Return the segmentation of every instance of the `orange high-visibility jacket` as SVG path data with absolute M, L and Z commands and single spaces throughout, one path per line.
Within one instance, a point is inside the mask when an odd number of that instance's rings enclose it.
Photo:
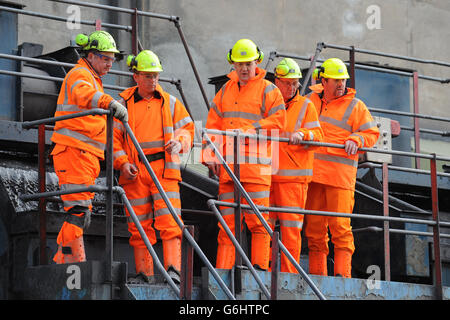
M 68 73 L 63 81 L 57 102 L 55 117 L 79 112 L 94 108 L 108 109 L 109 105 L 113 99 L 110 95 L 104 93 L 101 79 L 86 60 L 82 58 L 77 63 Z M 106 115 L 90 115 L 56 122 L 51 140 L 57 144 L 75 147 L 92 153 L 101 159 L 104 159 L 104 152 L 106 141 Z
M 210 129 L 224 130 L 240 129 L 245 132 L 254 133 L 258 131 L 264 135 L 270 135 L 272 130 L 283 130 L 286 120 L 286 112 L 282 94 L 276 86 L 264 78 L 266 74 L 265 70 L 257 68 L 255 77 L 249 80 L 245 86 L 240 87 L 237 72 L 233 71 L 228 74 L 229 79 L 218 92 L 212 102 L 205 128 Z M 241 146 L 241 163 L 245 162 L 240 168 L 240 175 L 241 181 L 270 185 L 271 173 L 271 141 L 255 142 L 255 139 L 246 139 L 245 146 Z M 221 153 L 228 162 L 233 162 L 233 139 L 211 135 Z M 215 157 L 211 155 L 210 146 L 203 144 L 202 163 L 217 163 Z M 225 171 L 221 170 L 220 177 L 223 182 L 232 180 Z
M 356 90 L 347 87 L 346 93 L 342 96 L 332 101 L 327 104 L 322 98 L 323 86 L 319 84 L 309 87 L 314 91 L 309 94 L 309 99 L 313 102 L 319 114 L 319 120 L 324 133 L 324 142 L 329 143 L 344 144 L 346 140 L 352 140 L 357 144 L 358 148 L 363 147 L 372 147 L 376 142 L 379 136 L 379 131 L 377 125 L 366 106 L 361 100 L 355 98 Z M 314 155 L 313 182 L 329 185 L 351 190 L 354 190 L 355 186 L 358 163 L 358 153 L 352 156 L 348 156 L 344 149 L 340 149 L 327 147 L 321 147 L 316 150 Z
M 189 152 L 193 144 L 194 134 L 194 123 L 182 103 L 175 97 L 164 91 L 160 85 L 157 85 L 155 95 L 150 101 L 142 99 L 135 103 L 135 93 L 139 87 L 135 86 L 127 89 L 119 94 L 123 100 L 118 100 L 128 108 L 129 124 L 145 155 L 146 154 L 153 154 L 165 151 L 165 159 L 164 178 L 174 179 L 181 181 L 180 164 L 180 158 L 178 154 L 170 154 L 166 152 L 164 146 L 171 139 L 178 140 L 182 146 L 182 153 Z M 114 118 L 114 168 L 118 170 L 124 163 L 129 162 L 135 164 L 139 163 L 139 155 L 132 142 L 126 133 L 121 122 Z
M 307 183 L 311 181 L 313 174 L 314 147 L 305 145 L 294 145 L 284 142 L 279 144 L 279 153 L 278 166 L 275 165 L 276 161 L 273 162 L 273 167 L 272 182 L 298 182 Z M 304 136 L 303 140 L 308 141 L 322 141 L 323 137 L 323 132 L 320 126 L 317 112 L 312 102 L 308 99 L 301 96 L 298 92 L 291 100 L 286 103 L 287 115 L 287 120 L 286 127 L 280 136 L 289 138 L 294 132 L 302 132 Z M 273 158 L 277 157 L 275 152 L 278 150 L 273 150 Z

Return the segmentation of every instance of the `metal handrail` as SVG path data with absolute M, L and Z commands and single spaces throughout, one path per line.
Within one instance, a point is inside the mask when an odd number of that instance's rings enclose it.
M 357 149 L 360 151 L 389 154 L 427 159 L 434 159 L 434 156 L 430 154 L 426 154 L 410 152 L 395 150 L 385 150 L 373 148 L 362 147 Z M 272 136 L 267 136 L 255 134 L 239 133 L 240 136 L 243 137 L 255 139 L 270 140 L 282 142 L 289 142 L 289 138 L 280 137 Z M 322 147 L 328 147 L 340 149 L 344 149 L 344 145 L 332 143 L 319 142 L 315 141 L 301 141 L 300 144 Z M 233 131 L 224 131 L 213 129 L 204 129 L 206 133 L 216 134 L 220 134 L 228 136 L 235 136 L 238 134 Z M 446 161 L 450 161 L 449 157 L 436 156 L 436 160 Z
M 168 273 L 164 268 L 156 254 L 150 242 L 134 212 L 122 188 L 117 186 L 111 186 L 113 191 L 115 191 L 119 193 L 127 208 L 133 221 L 137 228 L 158 269 L 169 284 L 172 289 L 179 298 L 180 295 L 180 290 L 173 281 Z M 90 186 L 77 188 L 71 190 L 61 191 L 63 190 L 37 193 L 26 195 L 21 195 L 20 198 L 24 201 L 30 201 L 50 197 L 83 192 L 108 192 L 111 187 L 105 187 L 94 185 Z M 107 114 L 112 117 L 110 110 L 99 109 L 98 108 L 72 114 L 56 117 L 41 119 L 33 121 L 23 122 L 22 127 L 26 130 L 38 125 L 42 125 L 59 121 L 91 115 L 103 115 Z
M 384 220 L 385 236 L 390 233 L 388 223 L 389 221 L 406 222 L 424 224 L 433 227 L 433 233 L 411 232 L 410 234 L 429 236 L 433 236 L 434 250 L 436 257 L 436 271 L 437 275 L 436 286 L 436 296 L 441 299 L 442 297 L 442 287 L 440 249 L 440 237 L 448 238 L 449 236 L 439 233 L 440 227 L 450 226 L 450 222 L 439 222 L 439 214 L 437 192 L 437 181 L 436 160 L 450 161 L 450 158 L 442 157 L 437 157 L 435 153 L 430 155 L 426 154 L 393 150 L 381 150 L 373 148 L 359 148 L 360 151 L 372 152 L 398 155 L 412 157 L 429 159 L 431 164 L 431 168 L 430 172 L 432 193 L 432 201 L 433 211 L 432 209 L 433 220 L 423 220 L 408 218 L 402 218 L 390 217 L 386 211 L 383 217 L 377 216 L 339 213 L 329 212 L 321 212 L 309 210 L 302 210 L 301 213 L 334 216 L 341 216 L 351 218 L 363 218 L 367 219 Z M 256 134 L 246 134 L 241 132 L 231 131 L 224 131 L 212 129 L 203 129 L 203 134 L 206 144 L 211 146 L 215 154 L 240 191 L 242 187 L 236 177 L 231 171 L 217 148 L 208 137 L 208 133 L 229 136 L 239 136 L 257 139 L 258 137 L 263 140 L 272 140 L 282 142 L 289 142 L 289 138 L 283 138 L 276 136 L 264 136 Z M 338 148 L 342 149 L 345 145 L 310 141 L 302 141 L 301 144 Z M 247 195 L 246 199 L 249 205 L 233 204 L 232 206 L 238 206 L 241 208 L 248 208 L 253 209 L 264 226 L 267 230 L 265 222 L 255 209 L 257 207 L 252 203 L 250 203 Z M 217 201 L 214 203 L 226 206 L 231 206 L 229 202 L 223 202 Z M 400 233 L 409 234 L 407 231 L 393 229 L 393 233 Z M 384 163 L 383 172 L 388 170 L 388 166 Z M 289 209 L 276 210 L 276 211 L 291 212 Z M 416 170 L 422 173 L 429 173 L 422 170 Z M 401 167 L 394 167 L 393 169 L 401 170 Z M 387 202 L 384 210 L 390 206 Z M 386 262 L 388 268 L 390 262 Z M 446 176 L 448 174 L 440 174 Z M 385 192 L 388 192 L 386 187 Z
M 123 125 L 127 133 L 130 137 L 137 151 L 153 181 L 164 201 L 170 213 L 174 219 L 177 224 L 183 232 L 184 236 L 197 253 L 202 261 L 203 261 L 216 280 L 224 291 L 228 298 L 235 301 L 235 298 L 215 269 L 209 261 L 203 252 L 195 241 L 192 236 L 187 229 L 185 229 L 183 223 L 178 216 L 166 193 L 157 177 L 149 163 L 132 130 L 127 122 L 123 122 Z
M 133 209 L 131 204 L 123 188 L 119 186 L 114 186 L 112 189 L 118 193 L 125 204 L 132 220 L 137 228 L 140 235 L 149 252 L 156 264 L 157 269 L 162 273 L 165 279 L 169 284 L 172 289 L 175 293 L 177 297 L 180 297 L 180 290 L 174 282 L 173 280 L 165 269 L 163 265 L 160 261 L 155 250 L 154 249 L 137 216 Z
M 177 16 L 173 16 L 144 11 L 112 6 L 92 3 L 80 1 L 58 0 L 50 0 L 48 1 L 63 3 L 68 4 L 72 4 L 99 9 L 119 12 L 126 13 L 139 16 L 139 15 L 152 18 L 156 18 L 166 20 L 173 22 L 176 28 L 181 40 L 189 61 L 193 71 L 200 90 L 208 111 L 210 107 L 209 101 L 202 83 L 186 40 L 180 23 L 180 18 Z
M 239 190 L 244 197 L 251 208 L 258 218 L 263 226 L 271 237 L 273 237 L 273 232 L 267 222 L 262 215 L 260 211 L 233 172 L 228 165 L 218 149 L 210 139 L 208 135 L 208 129 L 203 129 L 203 136 L 205 139 L 207 144 L 211 146 L 215 154 L 218 158 L 221 164 L 228 174 L 232 179 L 235 185 Z M 293 257 L 281 241 L 282 240 L 278 240 L 278 244 L 281 250 L 287 257 L 290 262 L 294 265 L 297 270 L 306 281 L 311 288 L 320 300 L 326 300 L 325 296 L 323 295 L 314 283 Z
M 26 15 L 49 19 L 63 22 L 67 22 L 67 17 L 63 17 L 46 14 L 31 11 L 2 6 L 0 6 L 0 10 Z M 132 28 L 131 26 L 120 25 L 107 23 L 102 22 L 101 25 L 108 28 L 123 30 L 131 32 Z M 96 25 L 96 21 L 94 21 L 80 20 L 79 23 L 85 25 L 89 25 L 94 26 Z

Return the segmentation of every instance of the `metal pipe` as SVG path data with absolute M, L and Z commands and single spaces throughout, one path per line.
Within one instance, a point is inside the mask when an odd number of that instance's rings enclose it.
M 201 92 L 203 98 L 206 104 L 208 111 L 210 107 L 208 100 L 195 65 L 180 24 L 180 18 L 176 16 L 172 16 L 131 9 L 127 9 L 119 7 L 89 3 L 80 1 L 56 0 L 51 0 L 51 1 L 64 3 L 69 4 L 73 4 L 100 9 L 110 10 L 125 13 L 132 14 L 136 14 L 148 17 L 163 19 L 173 22 L 178 32 L 183 45 L 189 60 Z
M 50 1 L 68 4 L 73 4 L 81 6 L 94 8 L 98 9 L 102 9 L 106 10 L 113 11 L 124 13 L 132 14 L 136 13 L 134 9 L 130 9 L 119 7 L 100 4 L 80 1 L 58 0 L 50 0 Z M 175 20 L 178 18 L 175 16 L 173 16 L 142 11 L 136 10 L 137 14 L 139 15 L 156 18 L 163 19 L 171 21 Z
M 389 114 L 400 115 L 425 119 L 442 121 L 446 122 L 450 122 L 450 118 L 437 116 L 425 115 L 419 113 L 415 113 L 400 111 L 386 109 L 374 108 L 367 108 L 372 112 L 386 113 Z
M 420 236 L 433 237 L 433 232 L 414 231 L 412 230 L 394 229 L 390 228 L 389 231 L 391 233 Z M 352 230 L 354 233 L 357 232 L 371 231 L 372 232 L 382 232 L 383 230 L 382 228 L 375 226 L 368 226 L 370 227 L 366 227 L 358 229 L 354 229 Z M 446 238 L 450 238 L 450 234 L 440 234 L 440 237 Z
M 367 214 L 349 213 L 343 213 L 324 211 L 320 211 L 301 209 L 301 210 L 285 208 L 271 207 L 261 206 L 257 206 L 260 211 L 267 211 L 280 212 L 301 214 L 312 215 L 321 215 L 335 217 L 353 218 L 362 219 L 396 222 L 423 224 L 433 226 L 437 223 L 432 220 L 426 220 L 410 218 L 392 217 L 387 217 Z M 234 207 L 238 204 L 234 203 L 220 201 L 216 201 L 216 204 L 222 206 Z M 445 227 L 450 227 L 450 222 L 440 222 L 440 226 Z M 250 205 L 241 204 L 242 208 L 247 209 L 253 209 Z
M 125 192 L 122 187 L 118 186 L 114 186 L 113 190 L 119 194 L 123 201 L 126 206 L 132 220 L 137 228 L 140 235 L 153 259 L 153 261 L 156 265 L 157 268 L 161 273 L 169 284 L 171 288 L 175 293 L 178 298 L 180 295 L 180 290 L 169 275 L 160 261 L 144 230 L 143 229 L 141 224 L 137 216 L 134 211 L 132 206 L 127 197 Z
M 39 166 L 38 176 L 39 192 L 46 192 L 46 170 L 45 147 L 45 125 L 40 125 L 38 129 L 38 168 Z M 47 264 L 47 254 L 46 250 L 47 244 L 47 238 L 46 231 L 47 233 L 46 220 L 46 198 L 40 198 L 38 206 L 39 216 L 39 226 L 40 248 L 40 255 L 39 264 L 43 265 Z
M 35 120 L 33 121 L 27 121 L 22 123 L 22 128 L 27 129 L 29 129 L 35 126 L 43 124 L 47 124 L 52 123 L 56 121 L 65 120 L 79 117 L 91 115 L 106 115 L 110 113 L 110 110 L 103 109 L 97 108 L 93 108 L 95 109 L 85 110 L 87 111 L 78 112 L 73 114 L 69 114 L 62 116 L 48 118 Z
M 300 95 L 303 96 L 305 92 L 306 88 L 307 85 L 315 68 L 316 62 L 321 51 L 322 51 L 323 47 L 323 43 L 321 42 L 317 43 L 317 44 L 315 53 L 312 59 L 311 58 L 310 66 L 301 87 L 300 91 Z
M 384 256 L 385 278 L 386 281 L 390 281 L 391 277 L 390 249 L 389 221 L 384 221 L 383 224 L 384 248 Z M 388 173 L 388 168 L 387 163 L 383 163 L 382 170 L 383 199 L 383 217 L 389 217 L 389 199 L 388 180 L 389 182 Z
M 432 173 L 428 170 L 411 168 L 388 165 L 388 168 L 391 170 L 401 171 L 405 172 L 416 173 L 426 174 L 430 174 Z M 382 167 L 382 164 L 367 162 L 365 162 L 358 165 L 358 168 L 378 168 L 378 169 Z M 450 173 L 442 173 L 438 172 L 437 174 L 438 176 L 449 177 L 450 179 Z
M 357 150 L 369 152 L 398 155 L 403 156 L 418 157 L 426 159 L 432 159 L 433 155 L 402 151 L 392 150 L 384 150 L 373 148 L 360 148 Z M 289 142 L 289 138 L 276 137 L 259 135 L 242 133 L 241 132 L 241 136 L 256 139 L 264 139 L 277 141 L 282 142 Z M 325 147 L 329 147 L 341 149 L 344 149 L 344 145 L 337 144 L 312 141 L 301 141 L 301 144 L 317 146 Z M 224 131 L 212 129 L 204 129 L 206 133 L 216 134 L 220 134 L 228 136 L 235 136 L 237 132 L 231 131 Z M 442 157 L 436 157 L 437 160 L 450 161 L 450 158 Z
M 177 214 L 167 195 L 145 156 L 145 155 L 129 125 L 128 122 L 123 122 L 123 126 L 130 137 L 138 153 L 157 188 L 165 203 L 169 211 L 177 224 L 183 232 L 183 234 L 189 242 L 194 248 L 198 255 L 208 268 L 225 293 L 229 299 L 235 300 L 235 298 L 230 291 L 226 285 L 223 280 L 218 274 L 193 238 L 187 230 L 183 228 L 184 226 Z
M 435 282 L 436 298 L 442 301 L 443 297 L 442 268 L 441 254 L 440 235 L 440 221 L 438 201 L 438 194 L 437 177 L 436 154 L 433 154 L 434 158 L 430 162 L 430 167 L 431 175 L 430 173 L 431 185 L 432 207 L 432 216 L 435 223 L 433 227 L 433 248 L 435 267 Z
M 208 207 L 211 209 L 219 221 L 219 222 L 223 227 L 224 230 L 232 242 L 235 247 L 237 252 L 242 258 L 252 274 L 265 296 L 269 299 L 271 298 L 270 294 L 248 258 L 241 246 L 233 234 L 217 208 L 215 204 L 215 200 L 210 198 L 207 202 Z
M 56 191 L 51 191 L 39 193 L 20 195 L 19 197 L 23 202 L 33 201 L 37 200 L 42 197 L 47 197 L 58 196 L 68 194 L 86 192 L 104 192 L 108 190 L 108 188 L 103 186 L 93 185 L 92 186 L 76 188 L 69 190 L 64 191 L 60 190 Z
M 106 283 L 110 285 L 110 293 L 111 299 L 114 299 L 114 287 L 112 279 L 113 277 L 112 273 L 113 255 L 114 250 L 113 249 L 114 244 L 113 237 L 113 189 L 112 191 L 114 177 L 113 158 L 113 138 L 114 118 L 111 112 L 109 113 L 106 120 L 107 124 L 107 128 L 106 133 L 107 137 L 106 142 L 106 153 L 105 157 L 106 165 L 105 175 L 106 179 L 106 196 L 105 203 L 106 201 L 105 216 L 105 265 Z
M 399 55 L 370 50 L 363 49 L 345 46 L 323 43 L 323 48 L 330 48 L 340 50 L 348 51 L 353 50 L 356 52 L 367 54 L 380 56 L 409 61 L 427 64 L 433 64 L 443 66 L 450 67 L 450 63 L 436 60 L 423 59 L 406 56 Z
M 59 82 L 63 82 L 64 78 L 53 77 L 49 76 L 44 76 L 27 73 L 11 71 L 4 70 L 0 70 L 0 74 L 23 77 L 39 79 Z M 103 88 L 107 89 L 120 90 L 124 90 L 128 88 L 124 87 L 105 84 L 104 83 Z
M 388 68 L 383 68 L 379 67 L 360 64 L 355 63 L 355 67 L 359 69 L 366 70 L 382 72 L 386 73 L 406 76 L 410 77 L 414 76 L 412 72 L 408 72 L 395 70 Z M 419 80 L 420 79 L 439 82 L 442 83 L 450 83 L 450 79 L 446 78 L 447 79 L 441 78 L 433 77 L 422 75 L 418 75 Z M 276 53 L 277 56 L 288 57 L 295 59 L 308 61 L 312 60 L 309 57 L 283 53 Z M 326 60 L 317 58 L 317 62 L 323 62 Z M 348 66 L 351 64 L 343 62 Z
M 228 174 L 232 179 L 235 185 L 239 187 L 240 191 L 253 211 L 261 222 L 263 226 L 271 237 L 273 237 L 273 233 L 270 227 L 267 222 L 264 218 L 261 213 L 239 181 L 229 167 L 217 148 L 214 144 L 210 139 L 207 133 L 207 129 L 203 129 L 203 136 L 206 140 L 207 144 L 211 146 L 215 154 L 218 158 L 221 163 Z M 281 250 L 287 257 L 290 262 L 295 266 L 297 270 L 306 281 L 311 288 L 318 297 L 318 298 L 322 300 L 326 300 L 325 296 L 321 292 L 298 263 L 292 256 L 281 241 L 279 241 L 279 246 Z
M 46 14 L 35 12 L 19 9 L 12 8 L 3 6 L 0 6 L 0 10 L 2 10 L 20 14 L 32 16 L 49 19 L 64 22 L 68 22 L 67 17 L 63 17 Z M 107 23 L 102 23 L 103 28 L 104 27 L 128 31 L 131 31 L 131 26 L 119 25 Z M 89 25 L 94 26 L 96 25 L 96 21 L 80 20 L 79 23 L 85 25 Z
M 44 64 L 59 66 L 72 68 L 76 64 L 57 61 L 21 56 L 13 55 L 8 54 L 0 53 L 0 58 L 15 60 L 22 61 L 26 61 L 31 63 Z M 113 75 L 132 77 L 134 73 L 119 70 L 115 70 L 111 69 L 107 74 L 115 74 Z M 170 83 L 176 86 L 181 86 L 181 80 L 172 78 L 160 77 L 158 81 L 166 82 Z M 64 79 L 62 78 L 56 78 L 52 79 L 43 79 L 48 80 L 61 81 Z M 103 87 L 108 88 L 107 83 Z M 123 87 L 116 87 L 119 88 Z M 46 76 L 41 76 L 44 77 Z

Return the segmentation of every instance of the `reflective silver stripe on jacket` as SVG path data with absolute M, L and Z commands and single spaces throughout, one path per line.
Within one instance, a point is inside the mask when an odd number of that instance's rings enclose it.
M 156 210 L 154 216 L 156 217 L 154 218 L 166 215 L 171 215 L 170 210 L 167 208 L 163 208 Z M 181 214 L 181 209 L 179 208 L 174 208 L 177 215 L 180 216 Z
M 92 203 L 91 199 L 85 199 L 83 200 L 63 200 L 63 203 L 64 207 L 72 207 L 77 205 L 80 206 L 86 207 L 88 208 Z M 70 191 L 85 187 L 87 187 L 87 185 L 83 184 L 61 184 L 60 187 L 61 191 Z
M 71 137 L 99 149 L 104 150 L 105 150 L 105 144 L 102 143 L 94 140 L 78 132 L 65 128 L 62 128 L 55 131 L 57 133 L 66 136 Z
M 267 85 L 264 90 L 261 109 L 261 115 L 263 119 L 266 111 L 266 95 L 270 92 L 277 88 L 274 84 L 270 83 L 272 84 Z
M 354 108 L 356 105 L 360 100 L 354 97 L 347 107 L 343 116 L 341 120 L 338 120 L 334 118 L 321 115 L 320 114 L 319 120 L 323 122 L 329 123 L 345 130 L 349 132 L 352 132 L 352 127 L 349 125 L 347 123 L 352 113 Z
M 250 120 L 261 120 L 262 118 L 263 117 L 259 114 L 255 114 L 241 111 L 225 111 L 227 112 L 223 112 L 223 118 L 238 118 Z
M 280 225 L 281 227 L 285 227 L 300 228 L 300 230 L 303 226 L 303 222 L 302 221 L 290 220 L 280 220 Z
M 139 144 L 143 149 L 146 148 L 151 148 L 164 147 L 164 141 L 162 140 L 156 140 L 158 141 L 141 142 Z
M 278 176 L 312 176 L 313 174 L 313 170 L 311 169 L 281 169 L 275 174 Z
M 120 157 L 127 154 L 126 153 L 124 150 L 120 150 L 113 153 L 113 159 L 114 161 Z
M 347 165 L 358 168 L 358 161 L 353 160 L 348 158 L 340 157 L 340 156 L 317 153 L 318 152 L 314 153 L 314 159 L 326 161 Z
M 311 100 L 306 99 L 305 100 L 302 106 L 300 111 L 294 128 L 294 132 L 298 131 L 301 127 L 301 125 L 305 116 L 307 108 L 307 106 L 310 101 Z
M 140 222 L 148 220 L 153 219 L 153 212 L 149 212 L 144 214 L 138 215 L 137 216 L 138 221 Z M 134 223 L 132 218 L 130 217 L 132 216 L 128 216 L 127 218 L 127 222 L 130 223 Z

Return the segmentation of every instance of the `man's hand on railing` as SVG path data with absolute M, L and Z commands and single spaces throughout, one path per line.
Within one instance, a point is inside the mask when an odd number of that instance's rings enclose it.
M 301 141 L 303 141 L 304 135 L 302 132 L 295 132 L 290 138 L 290 139 L 289 143 L 292 144 L 297 145 L 295 144 L 300 144 Z
M 137 176 L 138 171 L 136 166 L 135 165 L 128 162 L 122 165 L 120 169 L 121 176 L 122 176 L 127 180 L 135 180 Z
M 115 100 L 114 100 L 109 104 L 109 108 L 114 112 L 113 116 L 123 122 L 125 121 L 126 123 L 128 120 L 128 115 L 127 108 L 117 101 Z
M 344 148 L 345 152 L 349 155 L 354 155 L 356 154 L 358 150 L 358 146 L 357 146 L 356 142 L 355 142 L 351 140 L 346 140 L 344 146 Z
M 181 144 L 179 141 L 171 139 L 165 145 L 165 150 L 170 154 L 176 154 L 180 152 L 181 150 L 182 145 Z

